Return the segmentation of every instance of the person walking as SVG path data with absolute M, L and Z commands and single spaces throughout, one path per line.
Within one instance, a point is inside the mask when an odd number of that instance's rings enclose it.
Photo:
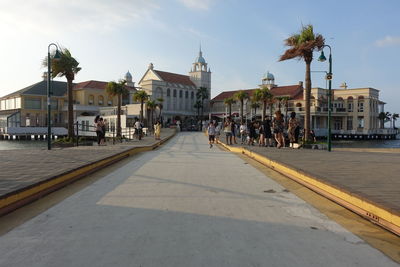
M 241 143 L 242 145 L 246 143 L 247 135 L 247 127 L 245 122 L 243 121 L 240 126 L 239 130 L 240 130 Z
M 218 144 L 220 139 L 221 129 L 221 123 L 217 123 L 216 121 L 215 125 L 216 125 L 215 129 L 216 133 L 215 134 L 215 143 Z
M 232 128 L 230 118 L 228 117 L 224 124 L 224 132 L 226 136 L 226 144 L 228 145 L 232 145 Z
M 284 128 L 284 124 L 283 117 L 280 111 L 279 110 L 275 112 L 275 117 L 273 123 L 273 128 L 275 139 L 277 143 L 277 147 L 279 148 L 284 147 L 284 138 L 283 134 Z
M 214 141 L 215 143 L 215 137 L 216 131 L 215 126 L 213 122 L 210 122 L 208 127 L 207 130 L 208 135 L 209 139 L 209 144 L 211 149 L 213 146 Z
M 249 127 L 249 138 L 248 145 L 254 145 L 254 141 L 255 141 L 257 137 L 256 130 L 256 122 L 253 118 L 252 121 L 250 123 L 248 129 Z
M 141 140 L 142 130 L 142 126 L 138 118 L 136 116 L 134 126 L 136 138 L 139 140 Z
M 96 129 L 96 133 L 99 132 L 98 141 L 98 145 L 105 145 L 105 131 L 106 129 L 105 124 L 102 117 L 100 117 L 97 123 Z
M 161 129 L 161 124 L 159 120 L 157 120 L 154 126 L 154 132 L 155 140 L 160 140 L 161 138 L 160 139 Z
M 100 122 L 100 115 L 97 115 L 94 120 L 94 125 L 96 133 L 97 138 L 97 142 L 99 146 L 100 145 L 102 137 L 102 128 Z
M 263 123 L 263 127 L 265 140 L 265 145 L 268 146 L 272 146 L 272 138 L 271 125 L 271 121 L 269 117 L 266 117 Z
M 231 123 L 231 128 L 233 143 L 236 144 L 237 144 L 236 138 L 237 134 L 237 125 L 233 119 Z M 232 144 L 232 141 L 231 142 Z
M 290 142 L 290 147 L 295 148 L 295 143 L 299 142 L 298 141 L 298 130 L 299 124 L 296 118 L 296 114 L 295 112 L 291 112 L 289 121 L 288 122 L 288 134 Z
M 259 124 L 258 123 L 259 137 L 259 146 L 265 146 L 265 137 L 264 124 L 261 120 Z

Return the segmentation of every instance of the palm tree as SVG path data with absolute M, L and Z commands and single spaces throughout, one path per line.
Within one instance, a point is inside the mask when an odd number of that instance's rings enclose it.
M 386 112 L 385 115 L 385 123 L 389 121 L 391 122 L 391 118 L 392 114 L 390 112 Z
M 386 116 L 385 112 L 380 112 L 378 116 L 378 118 L 380 121 L 380 128 L 383 129 L 384 127 L 384 121 L 386 117 Z
M 243 123 L 244 105 L 244 100 L 248 98 L 248 93 L 242 90 L 241 90 L 234 94 L 233 98 L 236 100 L 240 101 L 240 113 L 241 123 Z
M 392 114 L 389 113 L 391 112 L 380 112 L 378 116 L 378 118 L 381 122 L 381 129 L 385 128 L 384 127 L 384 124 L 388 121 L 392 120 L 391 119 Z
M 143 90 L 138 90 L 133 96 L 133 100 L 136 102 L 140 102 L 141 106 L 140 115 L 140 121 L 143 122 L 143 109 L 144 103 L 148 101 L 149 95 Z
M 257 117 L 257 113 L 256 112 L 258 107 L 259 109 L 260 105 L 259 103 L 261 99 L 261 95 L 256 93 L 257 94 L 253 94 L 250 100 L 251 102 L 251 108 L 254 108 L 255 114 L 254 112 L 255 117 Z
M 200 114 L 200 109 L 202 108 L 202 104 L 200 100 L 197 100 L 195 104 L 194 103 L 194 108 L 198 109 L 197 110 L 197 120 L 199 120 Z
M 254 93 L 262 103 L 262 121 L 264 121 L 266 116 L 266 112 L 267 106 L 269 102 L 273 96 L 269 89 L 266 87 L 264 87 L 260 89 L 257 89 Z
M 207 100 L 209 96 L 208 93 L 208 89 L 205 87 L 199 87 L 196 93 L 196 97 L 201 103 L 201 117 L 203 117 L 204 101 L 206 98 Z
M 150 112 L 148 113 L 150 113 L 149 120 L 150 127 L 148 128 L 153 129 L 153 125 L 154 123 L 153 118 L 153 114 L 157 107 L 157 105 L 156 101 L 152 100 L 148 100 L 146 104 L 147 108 Z
M 232 109 L 232 105 L 233 103 L 234 105 L 235 101 L 233 97 L 229 97 L 224 99 L 224 104 L 228 106 L 228 111 L 229 117 L 231 117 Z
M 285 109 L 285 121 L 287 127 L 288 125 L 287 121 L 288 115 L 288 109 L 290 97 L 288 96 L 283 96 L 282 98 L 282 102 Z
M 304 60 L 306 64 L 305 83 L 306 96 L 305 99 L 305 123 L 304 127 L 305 131 L 305 140 L 308 141 L 309 139 L 310 125 L 310 109 L 311 87 L 311 64 L 313 57 L 313 51 L 322 49 L 325 43 L 324 37 L 322 35 L 314 33 L 312 25 L 302 26 L 300 33 L 294 34 L 285 40 L 285 45 L 289 47 L 285 52 L 280 58 L 279 61 L 282 61 L 295 58 Z
M 274 104 L 276 101 L 276 100 L 275 96 L 271 94 L 270 98 L 269 98 L 268 103 L 270 110 L 270 114 L 272 120 L 273 114 Z
M 252 101 L 250 106 L 252 106 L 250 107 L 254 109 L 255 118 L 257 115 L 257 110 L 260 106 L 259 102 L 256 102 Z
M 118 83 L 114 81 L 107 83 L 106 88 L 107 93 L 112 97 L 117 96 L 117 131 L 116 135 L 117 137 L 121 137 L 121 111 L 122 95 L 124 95 L 128 94 L 128 90 L 125 86 L 126 82 L 125 80 L 120 80 Z
M 393 128 L 396 129 L 395 122 L 399 117 L 399 114 L 398 113 L 394 113 L 392 114 Z
M 164 99 L 162 98 L 157 98 L 157 103 L 158 101 L 157 107 L 158 107 L 160 111 L 158 117 L 159 121 L 161 118 L 161 114 L 162 112 Z
M 60 59 L 56 60 L 51 60 L 51 66 L 52 72 L 51 74 L 52 78 L 65 76 L 67 80 L 68 107 L 68 137 L 71 138 L 74 136 L 74 127 L 73 104 L 73 80 L 75 79 L 75 75 L 82 69 L 79 67 L 79 63 L 71 54 L 69 50 L 65 48 L 61 48 L 60 55 Z M 47 67 L 47 56 L 43 61 L 42 65 Z

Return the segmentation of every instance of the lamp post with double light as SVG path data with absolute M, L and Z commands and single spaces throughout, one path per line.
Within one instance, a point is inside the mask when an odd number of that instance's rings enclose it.
M 48 66 L 47 77 L 47 124 L 48 128 L 47 135 L 48 150 L 51 150 L 51 100 L 52 90 L 51 85 L 52 87 L 51 72 L 52 74 L 51 67 L 51 61 L 50 48 L 51 46 L 55 46 L 56 50 L 54 56 L 53 55 L 53 60 L 59 60 L 61 57 L 57 44 L 51 43 L 48 47 L 47 68 Z
M 329 70 L 327 74 L 326 75 L 326 80 L 328 80 L 328 136 L 327 134 L 328 150 L 330 153 L 332 145 L 331 138 L 331 122 L 332 102 L 331 104 L 332 93 L 331 89 L 332 85 L 332 57 L 331 48 L 329 45 L 325 45 L 322 47 L 328 47 L 330 51 L 329 56 Z M 326 58 L 323 51 L 322 49 L 320 57 L 317 59 L 322 62 L 326 61 Z

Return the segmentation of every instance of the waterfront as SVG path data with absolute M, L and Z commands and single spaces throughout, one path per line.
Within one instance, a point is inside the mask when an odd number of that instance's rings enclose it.
M 396 140 L 365 140 L 359 141 L 347 140 L 335 141 L 333 143 L 333 147 L 340 148 L 400 148 L 400 136 L 398 135 Z M 41 141 L 9 141 L 3 140 L 5 141 L 0 141 L 0 150 L 4 150 L 27 149 L 46 149 L 47 145 L 47 140 Z
M 352 141 L 348 140 L 334 141 L 333 143 L 333 147 L 340 148 L 400 148 L 400 141 L 399 136 L 396 137 L 399 139 L 393 140 L 368 140 Z
M 47 147 L 47 141 L 11 141 L 3 140 L 1 141 L 0 142 L 0 150 L 8 150 L 27 149 L 46 149 Z

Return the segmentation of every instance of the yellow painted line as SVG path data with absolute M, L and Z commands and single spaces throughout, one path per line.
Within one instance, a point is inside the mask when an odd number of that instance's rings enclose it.
M 10 205 L 34 195 L 52 187 L 57 185 L 74 179 L 80 176 L 91 172 L 96 169 L 99 169 L 111 163 L 141 152 L 150 151 L 154 149 L 167 141 L 172 138 L 175 134 L 175 133 L 165 139 L 160 141 L 153 145 L 146 146 L 140 147 L 135 147 L 131 149 L 116 155 L 110 157 L 87 165 L 60 176 L 39 184 L 26 190 L 13 194 L 7 197 L 0 200 L 0 210 Z
M 276 161 L 274 161 L 265 156 L 256 153 L 241 147 L 232 147 L 223 143 L 220 144 L 232 152 L 248 155 L 247 156 L 295 180 L 312 189 L 319 189 L 318 191 L 326 192 L 328 195 L 332 196 L 332 199 L 340 204 L 347 203 L 354 207 L 353 211 L 365 215 L 362 211 L 366 211 L 368 216 L 363 217 L 371 218 L 376 223 L 380 224 L 399 235 L 400 233 L 400 216 L 397 215 L 383 208 L 377 206 L 356 196 L 350 194 L 344 191 L 322 182 L 311 176 L 288 167 Z

